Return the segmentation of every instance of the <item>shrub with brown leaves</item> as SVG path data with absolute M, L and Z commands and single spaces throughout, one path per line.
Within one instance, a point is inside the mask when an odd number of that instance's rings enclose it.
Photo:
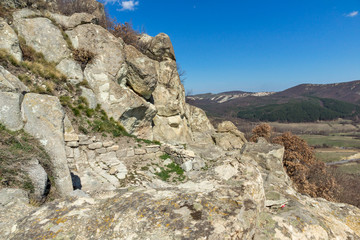
M 299 192 L 310 195 L 312 197 L 322 197 L 328 200 L 334 200 L 338 189 L 335 178 L 329 173 L 324 163 L 322 162 L 316 161 L 315 156 L 313 151 L 304 140 L 288 132 L 287 132 L 275 138 L 271 142 L 283 145 L 285 149 L 283 163 L 287 173 L 294 183 Z
M 257 142 L 260 137 L 262 137 L 269 141 L 271 136 L 271 132 L 272 130 L 270 125 L 268 124 L 259 124 L 261 125 L 257 125 L 254 129 L 253 127 L 252 134 L 252 138 L 251 136 L 250 141 L 255 142 Z
M 74 60 L 75 60 L 80 63 L 83 70 L 85 70 L 84 69 L 88 63 L 92 63 L 91 62 L 95 56 L 96 55 L 92 52 L 83 48 L 78 48 L 80 49 L 75 49 L 72 51 Z

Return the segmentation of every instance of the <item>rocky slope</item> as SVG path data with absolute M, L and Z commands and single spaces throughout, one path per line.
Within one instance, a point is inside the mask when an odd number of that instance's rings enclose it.
M 19 63 L 13 62 L 19 66 L 26 63 L 19 41 L 24 41 L 37 52 L 42 53 L 46 62 L 51 62 L 66 78 L 51 95 L 32 91 L 32 87 L 39 79 L 33 78 L 23 83 L 17 76 L 19 69 L 5 63 L 0 69 L 0 123 L 10 130 L 22 129 L 36 138 L 49 155 L 56 189 L 62 197 L 41 206 L 30 204 L 25 190 L 5 188 L 0 189 L 0 239 L 222 239 L 360 239 L 360 209 L 349 205 L 329 202 L 322 199 L 312 199 L 296 192 L 282 166 L 284 148 L 261 140 L 257 143 L 249 143 L 231 122 L 224 122 L 214 128 L 202 110 L 186 103 L 184 89 L 178 76 L 174 51 L 169 37 L 162 33 L 154 37 L 142 34 L 138 40 L 148 47 L 140 51 L 114 36 L 97 24 L 97 17 L 86 13 L 77 13 L 71 16 L 65 16 L 47 11 L 22 9 L 12 12 L 13 23 L 1 18 L 0 49 L 4 49 Z M 105 134 L 79 133 L 75 115 L 64 106 L 63 85 L 77 87 L 85 78 L 88 82 L 75 94 L 81 94 L 93 111 L 100 103 L 104 116 L 111 117 L 134 136 L 111 137 Z M 94 54 L 93 60 L 83 65 L 75 60 L 73 48 L 90 51 Z

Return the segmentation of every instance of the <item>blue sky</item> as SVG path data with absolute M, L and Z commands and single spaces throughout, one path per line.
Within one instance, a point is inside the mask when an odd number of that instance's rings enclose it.
M 354 0 L 240 0 L 236 1 L 190 0 L 106 0 L 110 15 L 116 17 L 119 22 L 132 21 L 134 28 L 139 29 L 144 28 L 148 34 L 154 36 L 160 32 L 164 32 L 169 35 L 174 46 L 177 61 L 186 72 L 185 89 L 190 90 L 194 93 L 218 92 L 235 90 L 250 91 L 279 91 L 303 83 L 327 83 L 360 80 L 360 0 Z

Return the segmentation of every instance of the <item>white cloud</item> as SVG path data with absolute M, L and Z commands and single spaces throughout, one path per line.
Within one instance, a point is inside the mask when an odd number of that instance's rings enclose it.
M 121 6 L 121 8 L 117 10 L 119 11 L 134 11 L 136 6 L 140 5 L 139 4 L 139 1 L 133 0 L 101 0 L 105 5 L 108 4 L 117 4 Z
M 125 10 L 133 11 L 135 10 L 135 6 L 138 6 L 139 5 L 139 1 L 129 0 L 127 1 L 121 1 L 120 5 L 121 5 L 122 8 L 118 10 L 121 11 L 127 11 Z
M 354 17 L 358 15 L 359 13 L 359 11 L 352 11 L 354 12 L 350 12 L 349 14 L 346 14 L 346 17 Z

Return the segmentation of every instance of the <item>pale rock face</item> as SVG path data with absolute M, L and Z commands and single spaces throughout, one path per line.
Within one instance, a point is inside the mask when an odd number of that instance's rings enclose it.
M 52 23 L 49 19 L 40 17 L 38 18 L 19 19 L 14 22 L 15 27 L 18 31 L 20 36 L 24 37 L 26 44 L 32 47 L 36 51 L 44 54 L 45 59 L 50 62 L 54 62 L 58 63 L 63 59 L 70 56 L 70 51 L 68 48 L 67 44 L 62 35 L 60 30 L 55 26 Z
M 49 13 L 50 17 L 55 20 L 57 24 L 61 25 L 63 28 L 68 29 L 72 29 L 80 25 L 85 24 L 89 24 L 91 23 L 96 24 L 99 20 L 98 18 L 90 14 L 86 13 L 74 13 L 74 14 L 70 16 L 66 16 L 54 13 Z
M 4 49 L 10 54 L 18 61 L 22 61 L 22 54 L 21 50 L 19 46 L 19 41 L 17 36 L 13 29 L 11 28 L 3 18 L 0 18 L 0 49 Z
M 159 79 L 158 84 L 156 88 L 153 93 L 154 104 L 158 110 L 158 115 L 167 117 L 176 115 L 180 114 L 184 114 L 185 110 L 185 92 L 180 80 L 177 70 L 175 61 L 171 60 L 172 61 L 165 61 L 160 63 L 158 73 L 159 71 Z
M 150 37 L 149 35 L 145 34 L 142 35 L 139 40 L 142 45 L 146 48 L 145 53 L 147 55 L 151 58 L 160 61 L 169 60 L 167 59 L 175 60 L 175 56 L 173 47 L 170 39 L 168 35 L 164 33 L 161 33 L 154 37 Z
M 202 144 L 208 144 L 213 145 L 214 143 L 212 138 L 211 135 L 215 130 L 213 126 L 210 122 L 205 113 L 202 109 L 196 107 L 188 104 L 186 104 L 186 116 L 188 120 L 189 125 L 193 135 L 193 140 L 195 143 Z
M 25 169 L 34 187 L 34 194 L 37 199 L 40 200 L 45 196 L 48 179 L 47 173 L 46 172 L 37 159 L 32 159 L 28 164 Z
M 15 92 L 20 93 L 25 92 L 29 92 L 29 88 L 23 84 L 20 80 L 9 72 L 2 66 L 0 64 L 0 92 Z
M 243 133 L 241 133 L 233 123 L 229 121 L 225 121 L 225 122 L 220 123 L 218 127 L 217 132 L 212 134 L 212 136 L 216 144 L 224 150 L 228 151 L 230 150 L 241 149 L 243 146 L 247 141 L 245 138 Z
M 12 131 L 16 131 L 22 129 L 23 125 L 24 125 L 22 120 L 20 107 L 22 98 L 23 98 L 22 94 L 17 93 L 5 92 L 0 92 L 0 123 L 2 124 L 8 129 Z
M 69 58 L 68 58 L 61 60 L 61 62 L 56 66 L 57 70 L 58 70 L 66 76 L 67 76 L 71 84 L 75 85 L 83 81 L 84 78 L 82 70 L 80 64 L 74 60 Z
M 183 116 L 183 118 L 179 115 L 174 116 L 170 117 L 166 117 L 158 116 L 158 115 L 154 117 L 153 122 L 154 124 L 153 129 L 154 139 L 157 140 L 172 143 L 188 143 L 192 141 L 191 133 L 189 128 L 188 128 L 186 119 Z
M 38 139 L 50 156 L 54 172 L 55 184 L 61 195 L 68 195 L 73 189 L 72 182 L 69 169 L 68 169 L 63 135 L 64 131 L 63 120 L 65 116 L 60 103 L 57 97 L 30 93 L 25 95 L 22 105 L 22 110 L 23 118 L 25 123 L 24 130 Z
M 97 100 L 96 96 L 92 90 L 81 86 L 80 88 L 82 92 L 81 95 L 83 98 L 84 96 L 87 101 L 90 109 L 95 109 L 97 105 Z
M 158 63 L 155 61 L 142 54 L 136 49 L 133 46 L 127 45 L 124 47 L 126 58 L 126 70 L 121 71 L 122 75 L 118 76 L 120 82 L 126 81 L 129 86 L 136 92 L 142 96 L 146 99 L 150 98 L 152 93 L 156 87 L 158 79 L 157 68 Z
M 92 62 L 86 66 L 84 74 L 98 101 L 109 116 L 114 118 L 115 120 L 119 120 L 128 132 L 143 138 L 152 139 L 151 121 L 157 112 L 156 108 L 150 103 L 146 101 L 131 90 L 116 83 L 118 73 L 125 60 L 123 46 L 124 44 L 121 39 L 116 38 L 106 30 L 99 26 L 91 24 L 77 26 L 74 30 L 67 32 L 75 48 L 83 48 L 95 53 L 95 57 Z

